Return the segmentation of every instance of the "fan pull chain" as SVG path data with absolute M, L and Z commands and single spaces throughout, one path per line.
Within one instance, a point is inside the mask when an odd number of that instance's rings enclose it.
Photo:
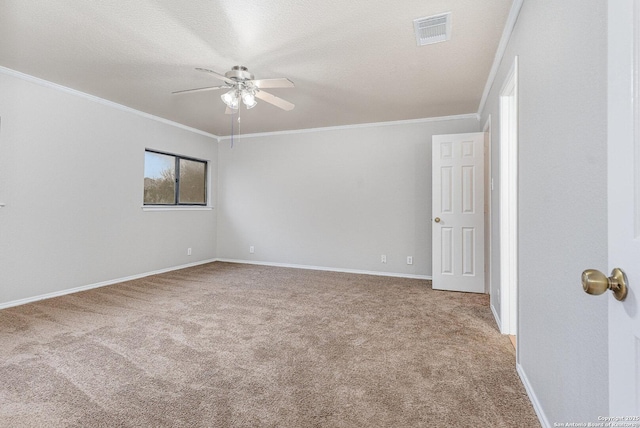
M 236 113 L 232 113 L 231 116 L 231 148 L 233 148 L 234 144 L 234 124 Z M 236 136 L 240 134 L 240 126 L 241 122 L 240 117 L 240 107 L 238 107 L 237 112 L 237 123 L 238 123 L 237 128 L 237 132 Z
M 229 116 L 231 116 L 231 148 L 233 148 L 234 142 L 234 113 L 233 113 Z

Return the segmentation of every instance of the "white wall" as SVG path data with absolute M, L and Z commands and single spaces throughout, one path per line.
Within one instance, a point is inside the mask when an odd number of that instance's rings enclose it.
M 474 132 L 479 130 L 479 123 L 474 116 L 454 119 L 347 128 L 316 130 L 309 132 L 254 136 L 236 139 L 232 149 L 229 139 L 219 142 L 219 177 L 218 258 L 229 259 L 410 275 L 431 276 L 431 137 L 435 134 Z M 413 256 L 413 265 L 407 265 L 406 256 Z M 381 254 L 387 255 L 387 264 L 381 264 Z M 249 246 L 255 246 L 255 254 L 249 254 Z
M 499 124 L 498 104 L 499 92 L 515 56 L 519 57 L 519 306 L 518 357 L 521 371 L 528 382 L 547 422 L 597 422 L 597 417 L 608 413 L 607 298 L 589 296 L 582 291 L 580 276 L 583 269 L 594 268 L 607 271 L 606 112 L 606 1 L 568 1 L 537 0 L 525 1 L 487 103 L 481 114 L 482 124 L 490 113 L 493 120 L 492 146 L 495 176 L 497 185 Z M 495 188 L 493 242 L 498 243 L 498 188 Z M 499 263 L 494 263 L 494 281 L 491 291 L 495 294 L 499 280 Z M 494 261 L 500 260 L 494 252 Z
M 216 178 L 217 148 L 215 139 L 64 90 L 5 70 L 0 71 L 0 202 L 7 205 L 0 209 L 0 305 L 46 294 L 214 258 L 216 245 L 216 211 L 146 212 L 142 211 L 144 155 L 145 147 L 210 160 Z M 193 256 L 186 256 L 186 247 L 193 247 Z

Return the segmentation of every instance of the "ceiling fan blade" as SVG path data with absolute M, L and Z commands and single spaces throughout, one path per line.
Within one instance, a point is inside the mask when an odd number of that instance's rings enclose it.
M 268 88 L 290 88 L 295 86 L 293 82 L 286 78 L 274 78 L 272 79 L 265 79 L 253 80 L 252 82 L 256 87 L 261 89 Z
M 211 74 L 215 77 L 223 81 L 228 84 L 233 84 L 236 82 L 233 80 L 228 78 L 224 75 L 209 69 L 201 68 L 200 69 L 199 67 L 195 69 L 198 71 L 205 72 Z
M 228 107 L 226 107 L 225 112 L 226 115 L 232 115 L 237 113 L 237 110 L 234 110 Z
M 278 107 L 284 110 L 288 111 L 292 110 L 295 106 L 291 103 L 287 101 L 269 93 L 260 90 L 255 93 L 255 97 L 256 97 L 262 100 Z
M 177 94 L 190 93 L 204 91 L 214 90 L 221 89 L 229 88 L 232 86 L 226 85 L 221 85 L 219 86 L 214 86 L 206 87 L 191 89 L 176 91 L 172 92 L 172 94 Z

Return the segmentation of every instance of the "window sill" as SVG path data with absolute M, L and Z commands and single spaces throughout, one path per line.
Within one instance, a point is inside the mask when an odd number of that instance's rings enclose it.
M 143 211 L 204 211 L 213 210 L 213 206 L 162 206 L 146 205 L 141 207 Z

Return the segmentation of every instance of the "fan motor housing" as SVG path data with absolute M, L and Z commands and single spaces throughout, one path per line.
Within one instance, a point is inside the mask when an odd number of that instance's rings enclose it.
M 254 75 L 249 72 L 247 67 L 242 66 L 238 65 L 235 66 L 229 71 L 225 73 L 225 76 L 230 79 L 237 81 L 254 80 Z

